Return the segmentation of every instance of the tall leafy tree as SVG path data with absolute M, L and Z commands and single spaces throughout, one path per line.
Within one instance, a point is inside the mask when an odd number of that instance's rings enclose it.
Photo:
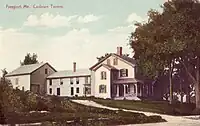
M 188 75 L 190 79 L 195 86 L 196 98 L 196 108 L 200 109 L 199 73 L 200 57 L 199 59 L 200 49 L 200 45 L 199 41 L 200 35 L 200 16 L 198 13 L 200 10 L 200 3 L 196 0 L 170 0 L 172 1 L 165 2 L 162 7 L 164 12 L 160 13 L 152 10 L 148 12 L 149 18 L 148 22 L 143 24 L 139 24 L 136 30 L 132 34 L 130 38 L 130 43 L 135 52 L 135 56 L 139 62 L 143 62 L 139 66 L 146 70 L 141 70 L 145 75 L 149 75 L 149 71 L 155 75 L 159 70 L 161 68 L 161 72 L 165 68 L 169 68 L 170 97 L 171 96 L 170 100 L 172 101 L 172 76 L 174 71 L 173 69 L 176 62 L 181 63 L 184 67 L 185 71 Z M 160 65 L 162 67 L 157 67 L 159 66 L 155 64 L 156 60 Z M 147 64 L 148 67 L 142 67 Z
M 200 69 L 199 71 L 200 63 L 200 15 L 198 14 L 200 10 L 200 5 L 199 1 L 195 0 L 174 0 L 169 2 L 165 3 L 164 10 L 166 13 L 172 15 L 170 24 L 171 26 L 171 31 L 168 26 L 168 28 L 171 35 L 175 40 L 180 42 L 185 46 L 182 46 L 181 51 L 176 52 L 177 55 L 178 53 L 178 60 L 183 66 L 190 79 L 194 85 L 195 87 L 195 91 L 196 107 L 199 112 L 200 108 L 200 80 L 199 75 Z
M 29 53 L 27 53 L 27 54 L 22 62 L 20 60 L 20 64 L 23 65 L 35 64 L 38 63 L 37 57 L 38 59 L 37 54 L 33 53 L 33 55 L 32 55 Z
M 149 18 L 148 22 L 144 24 L 137 24 L 138 27 L 132 35 L 130 40 L 132 48 L 134 49 L 135 53 L 135 58 L 138 59 L 138 65 L 140 68 L 142 73 L 147 76 L 153 78 L 154 78 L 160 75 L 157 74 L 162 74 L 165 70 L 166 66 L 168 68 L 169 72 L 170 94 L 170 103 L 172 103 L 172 92 L 173 94 L 172 87 L 172 75 L 175 61 L 174 56 L 171 52 L 176 51 L 177 48 L 168 48 L 170 47 L 174 47 L 176 43 L 170 43 L 172 40 L 161 24 L 162 23 L 166 23 L 166 21 L 161 14 L 156 11 L 152 10 L 148 12 Z

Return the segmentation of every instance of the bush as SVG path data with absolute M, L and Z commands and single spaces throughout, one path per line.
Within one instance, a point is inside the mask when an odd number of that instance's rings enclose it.
M 8 83 L 6 81 L 3 83 L 2 81 L 0 84 L 0 100 L 1 108 L 0 108 L 1 110 L 0 111 L 4 113 L 5 114 L 9 112 L 21 111 L 23 107 L 23 103 L 22 105 L 20 98 L 12 88 L 12 86 Z

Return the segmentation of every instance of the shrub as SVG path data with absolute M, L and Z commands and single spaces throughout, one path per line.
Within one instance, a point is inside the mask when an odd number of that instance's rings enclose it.
M 4 84 L 2 81 L 0 84 L 0 100 L 1 108 L 0 112 L 1 111 L 4 113 L 10 112 L 21 111 L 23 107 L 23 103 L 22 105 L 20 98 L 12 88 L 12 86 L 8 83 L 6 82 L 8 81 L 4 81 Z

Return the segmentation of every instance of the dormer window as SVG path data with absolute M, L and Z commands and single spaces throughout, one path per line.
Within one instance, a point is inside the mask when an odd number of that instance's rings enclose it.
M 118 65 L 118 58 L 114 58 L 113 61 L 113 65 Z
M 120 77 L 128 77 L 128 69 L 121 69 L 120 72 Z

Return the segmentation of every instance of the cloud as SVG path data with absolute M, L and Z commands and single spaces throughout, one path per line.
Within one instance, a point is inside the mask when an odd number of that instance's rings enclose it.
M 125 33 L 129 33 L 134 31 L 135 27 L 134 25 L 129 25 L 127 26 L 120 26 L 110 29 L 107 30 L 110 32 L 116 32 Z
M 136 27 L 134 24 L 136 22 L 146 22 L 148 18 L 147 17 L 143 18 L 135 13 L 130 13 L 132 14 L 128 15 L 127 19 L 125 21 L 125 25 L 121 26 L 118 26 L 114 28 L 110 29 L 108 29 L 109 32 L 122 33 L 126 33 L 128 34 L 134 31 Z
M 90 15 L 83 16 L 79 16 L 77 21 L 80 23 L 86 23 L 93 22 L 97 21 L 103 17 L 101 16 L 96 16 L 92 14 L 88 14 Z
M 54 15 L 49 13 L 45 13 L 39 16 L 35 15 L 32 15 L 28 16 L 28 17 L 25 23 L 23 24 L 26 26 L 37 27 L 35 26 L 48 27 L 53 28 L 57 27 L 70 26 L 72 20 L 76 18 L 77 16 L 78 15 L 69 16 L 69 17 L 58 15 L 60 14 Z
M 72 62 L 77 62 L 77 68 L 88 68 L 92 66 L 97 61 L 96 57 L 103 55 L 108 52 L 116 52 L 116 46 L 123 46 L 123 52 L 127 53 L 131 53 L 131 51 L 127 45 L 128 41 L 127 42 L 128 34 L 120 32 L 122 33 L 109 32 L 98 34 L 94 34 L 90 32 L 88 28 L 74 29 L 70 31 L 63 35 L 57 36 L 45 36 L 34 34 L 23 33 L 22 31 L 16 31 L 4 32 L 7 30 L 0 31 L 0 54 L 3 61 L 0 62 L 0 68 L 7 68 L 9 72 L 19 66 L 19 63 L 29 51 L 31 53 L 35 53 L 38 55 L 39 61 L 48 62 L 54 66 L 58 70 L 72 69 Z
M 23 33 L 16 29 L 12 29 L 13 28 L 9 29 L 0 29 L 0 57 L 1 55 L 0 69 L 6 68 L 10 71 L 19 66 L 20 60 L 22 60 L 23 56 L 28 52 L 33 52 L 35 47 L 37 47 L 36 42 L 39 41 L 39 36 L 33 34 Z
M 97 21 L 102 17 L 100 16 L 96 16 L 91 14 L 83 16 L 74 15 L 66 17 L 67 16 L 63 16 L 58 14 L 54 15 L 49 13 L 45 13 L 39 16 L 35 15 L 32 15 L 28 16 L 27 20 L 24 22 L 24 26 L 35 27 L 47 27 L 52 28 L 63 27 L 67 27 L 71 26 L 71 24 L 76 22 L 81 23 L 88 23 L 92 22 Z
M 135 13 L 132 13 L 127 17 L 126 22 L 129 23 L 133 23 L 137 21 L 138 22 L 144 21 L 144 18 L 143 18 Z

